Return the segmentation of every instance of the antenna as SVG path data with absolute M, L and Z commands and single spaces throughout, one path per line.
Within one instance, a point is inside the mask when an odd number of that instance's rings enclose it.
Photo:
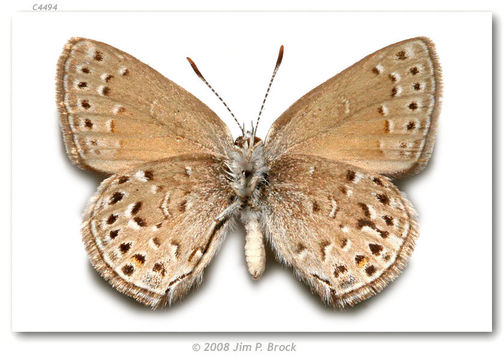
M 255 137 L 258 125 L 264 106 L 274 79 L 281 63 L 283 58 L 284 47 L 285 46 L 281 45 L 278 56 L 276 64 L 271 78 L 265 95 L 257 118 L 255 128 L 253 125 L 252 130 L 252 138 L 254 138 Z
M 244 126 L 240 125 L 239 121 L 238 121 L 233 113 L 228 106 L 220 96 L 213 88 L 203 76 L 192 59 L 188 57 L 187 58 L 192 68 L 197 75 L 210 89 L 218 98 L 223 104 L 229 112 L 235 121 L 238 125 L 241 131 L 243 136 L 245 137 L 245 135 Z

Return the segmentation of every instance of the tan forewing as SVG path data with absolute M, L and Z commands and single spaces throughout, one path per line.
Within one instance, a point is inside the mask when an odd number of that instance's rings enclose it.
M 87 210 L 82 226 L 83 240 L 92 263 L 99 273 L 119 291 L 145 304 L 155 308 L 178 299 L 200 280 L 204 269 L 211 259 L 223 238 L 228 223 L 216 221 L 216 217 L 228 206 L 228 200 L 232 193 L 223 174 L 221 160 L 209 155 L 188 156 L 182 155 L 168 160 L 146 163 L 129 171 L 122 172 L 112 176 L 102 183 Z
M 146 161 L 152 161 L 186 153 L 203 152 L 223 156 L 232 144 L 232 138 L 228 128 L 208 107 L 188 92 L 153 69 L 128 54 L 101 42 L 79 38 L 72 38 L 66 45 L 58 62 L 57 75 L 57 101 L 66 148 L 69 156 L 80 167 L 111 173 L 132 167 Z
M 325 301 L 335 307 L 341 308 L 353 305 L 381 291 L 403 268 L 414 247 L 417 236 L 417 225 L 413 208 L 396 187 L 386 177 L 368 173 L 357 167 L 312 156 L 288 155 L 278 159 L 271 164 L 269 176 L 269 186 L 265 188 L 263 195 L 264 208 L 266 216 L 265 229 L 278 258 L 292 267 L 297 275 L 307 283 Z
M 310 154 L 355 165 L 374 173 L 397 177 L 417 172 L 424 168 L 431 155 L 439 109 L 439 99 L 441 91 L 441 72 L 433 44 L 428 38 L 414 38 L 391 45 L 372 54 L 314 89 L 300 99 L 278 118 L 270 130 L 265 141 L 265 149 L 271 158 L 285 154 Z

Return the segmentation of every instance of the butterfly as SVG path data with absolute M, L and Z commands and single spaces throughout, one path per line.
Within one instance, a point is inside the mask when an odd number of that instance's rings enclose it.
M 432 152 L 440 105 L 441 71 L 433 42 L 423 36 L 399 42 L 377 51 L 310 91 L 291 106 L 275 121 L 263 141 L 256 136 L 257 122 L 248 132 L 239 124 L 243 134 L 233 141 L 230 130 L 214 112 L 187 91 L 130 55 L 102 42 L 81 38 L 71 38 L 66 44 L 57 64 L 57 103 L 65 146 L 69 157 L 79 168 L 108 174 L 87 207 L 81 227 L 82 237 L 91 262 L 100 275 L 119 291 L 154 309 L 181 299 L 193 286 L 201 282 L 204 271 L 229 231 L 239 223 L 245 227 L 245 255 L 249 274 L 257 280 L 265 270 L 265 242 L 269 243 L 278 260 L 293 269 L 294 273 L 327 303 L 336 308 L 352 306 L 378 293 L 397 277 L 408 261 L 419 234 L 414 207 L 390 180 L 420 172 L 427 164 Z M 284 56 L 282 45 L 270 85 Z M 195 72 L 213 90 L 192 60 L 188 58 Z

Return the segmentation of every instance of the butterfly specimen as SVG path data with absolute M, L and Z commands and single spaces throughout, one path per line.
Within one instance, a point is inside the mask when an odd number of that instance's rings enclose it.
M 296 275 L 326 302 L 337 308 L 351 306 L 381 291 L 404 267 L 413 249 L 418 233 L 415 212 L 411 204 L 390 180 L 419 172 L 426 166 L 433 148 L 441 88 L 441 73 L 433 43 L 422 37 L 402 41 L 379 50 L 312 90 L 287 109 L 273 124 L 264 141 L 256 137 L 257 122 L 247 133 L 238 121 L 243 134 L 234 141 L 230 131 L 214 112 L 185 90 L 135 58 L 105 43 L 74 37 L 66 45 L 57 65 L 57 101 L 66 150 L 71 160 L 80 168 L 111 174 L 101 184 L 86 210 L 81 229 L 83 239 L 93 267 L 117 290 L 153 308 L 173 303 L 201 281 L 203 272 L 231 228 L 240 222 L 246 230 L 245 253 L 248 271 L 257 280 L 265 270 L 265 240 L 269 243 L 278 260 L 292 267 Z M 198 75 L 213 91 L 192 60 L 188 59 Z M 283 57 L 282 46 L 273 74 L 272 81 Z

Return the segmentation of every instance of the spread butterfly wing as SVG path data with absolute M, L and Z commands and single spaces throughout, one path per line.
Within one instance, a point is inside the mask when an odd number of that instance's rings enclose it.
M 91 261 L 96 270 L 119 291 L 155 308 L 180 298 L 196 283 L 200 281 L 205 267 L 212 258 L 224 236 L 228 223 L 215 220 L 228 205 L 228 200 L 232 193 L 223 174 L 221 161 L 209 155 L 182 155 L 168 160 L 146 163 L 134 169 L 116 174 L 105 180 L 88 207 L 82 226 L 83 239 Z
M 224 155 L 233 142 L 228 128 L 210 109 L 192 95 L 148 66 L 129 55 L 104 43 L 80 38 L 73 38 L 66 45 L 58 63 L 57 74 L 57 100 L 66 148 L 70 158 L 80 167 L 111 173 L 132 167 L 143 162 L 161 159 L 181 154 L 199 152 Z
M 312 90 L 295 103 L 277 119 L 271 128 L 265 141 L 265 148 L 272 158 L 287 152 L 287 154 L 310 154 L 355 165 L 374 173 L 397 177 L 417 172 L 424 168 L 431 155 L 439 110 L 439 99 L 441 91 L 441 73 L 433 43 L 425 38 L 415 38 L 391 45 L 374 53 Z
M 269 176 L 270 187 L 265 188 L 264 198 L 266 219 L 264 224 L 273 248 L 278 258 L 292 267 L 297 275 L 307 283 L 325 301 L 335 307 L 351 306 L 381 291 L 403 268 L 413 249 L 417 234 L 417 225 L 413 208 L 396 187 L 383 176 L 370 174 L 357 167 L 311 156 L 289 155 L 278 159 L 272 163 Z

